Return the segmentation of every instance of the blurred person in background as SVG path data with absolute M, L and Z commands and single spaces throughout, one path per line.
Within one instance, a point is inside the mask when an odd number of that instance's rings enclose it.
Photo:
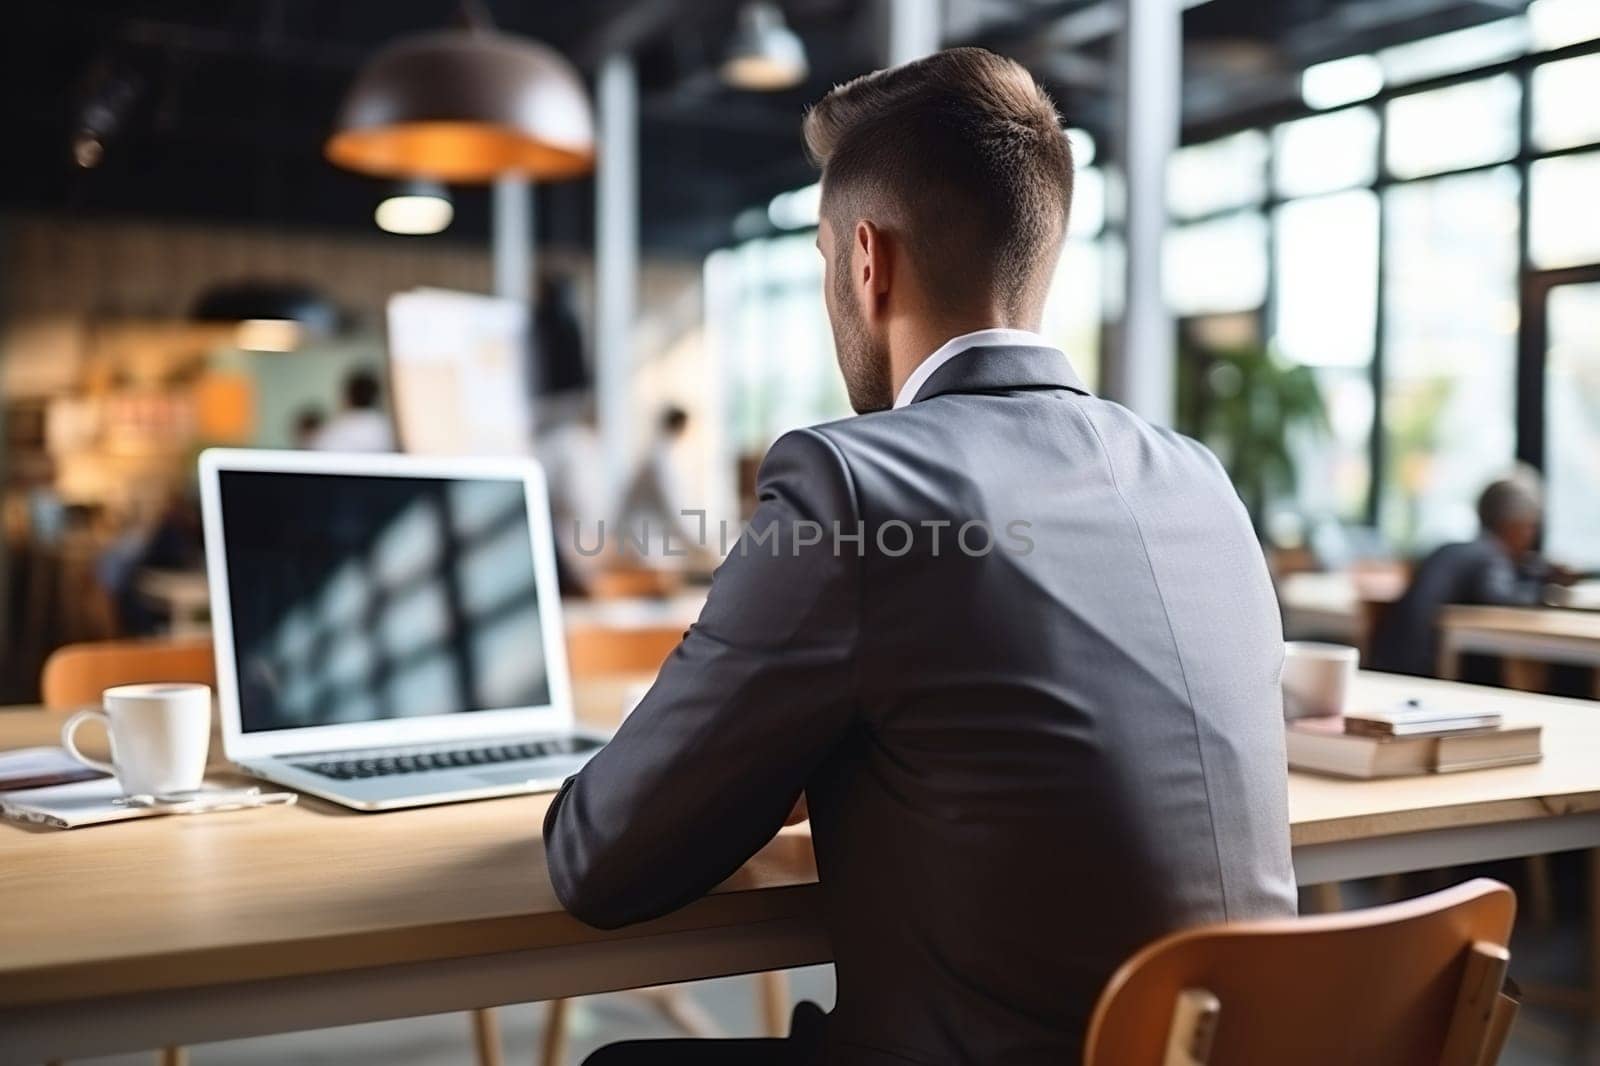
M 379 453 L 395 451 L 394 433 L 389 417 L 380 406 L 381 388 L 378 376 L 369 369 L 363 368 L 352 371 L 345 380 L 343 390 L 344 408 L 314 435 L 310 447 L 320 451 L 350 453 Z
M 319 434 L 327 422 L 326 414 L 320 407 L 308 406 L 300 410 L 294 418 L 292 437 L 294 448 L 302 450 L 312 449 Z
M 111 602 L 120 636 L 148 636 L 163 632 L 172 621 L 139 590 L 139 578 L 145 570 L 198 571 L 204 567 L 204 547 L 199 501 L 192 491 L 174 494 L 163 502 L 152 520 L 145 521 L 135 517 L 101 554 L 96 563 L 96 576 Z
M 691 419 L 683 408 L 669 404 L 659 414 L 656 435 L 623 494 L 620 517 L 619 542 L 624 552 L 637 556 L 643 544 L 643 563 L 661 569 L 684 568 L 690 560 L 705 558 L 711 551 L 710 538 L 692 512 L 704 507 L 688 497 L 682 473 L 684 459 L 681 453 Z M 669 538 L 664 552 L 663 537 Z
M 592 576 L 605 558 L 597 549 L 604 533 L 608 508 L 602 482 L 603 462 L 593 397 L 589 394 L 574 398 L 559 409 L 547 404 L 535 451 L 546 473 L 560 589 L 564 596 L 587 596 Z
M 1525 466 L 1486 487 L 1478 500 L 1479 537 L 1469 542 L 1444 545 L 1422 560 L 1405 594 L 1386 611 L 1374 634 L 1368 665 L 1375 670 L 1429 677 L 1436 672 L 1439 643 L 1437 624 L 1442 609 L 1449 605 L 1534 606 L 1542 603 L 1547 584 L 1571 584 L 1576 574 L 1543 558 L 1537 551 L 1544 510 L 1543 490 L 1539 475 Z

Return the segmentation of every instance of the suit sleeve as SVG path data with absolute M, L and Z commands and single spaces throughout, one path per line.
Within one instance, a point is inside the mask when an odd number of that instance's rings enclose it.
M 773 837 L 817 765 L 848 726 L 852 712 L 859 597 L 860 542 L 837 542 L 832 534 L 836 524 L 848 535 L 857 528 L 856 508 L 847 470 L 835 448 L 816 431 L 801 430 L 779 439 L 763 462 L 758 481 L 758 510 L 716 575 L 700 618 L 662 667 L 656 683 L 605 748 L 561 788 L 548 811 L 544 832 L 550 876 L 557 895 L 572 914 L 595 927 L 612 928 L 664 914 L 701 896 L 734 872 Z
M 1475 572 L 1470 602 L 1485 605 L 1530 606 L 1542 603 L 1543 581 L 1520 571 L 1514 562 L 1497 553 Z

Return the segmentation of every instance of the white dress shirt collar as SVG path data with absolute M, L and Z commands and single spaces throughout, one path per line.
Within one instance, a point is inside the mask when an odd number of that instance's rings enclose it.
M 967 333 L 951 338 L 914 369 L 898 392 L 893 406 L 897 409 L 912 403 L 921 388 L 937 370 L 956 356 L 972 348 L 997 346 L 1056 347 L 1043 337 L 1030 331 L 1005 328 L 990 328 Z

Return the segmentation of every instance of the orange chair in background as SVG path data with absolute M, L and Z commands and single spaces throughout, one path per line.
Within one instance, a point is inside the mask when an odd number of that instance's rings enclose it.
M 1095 1008 L 1085 1047 L 1084 1066 L 1194 1066 L 1292 1062 L 1300 1066 L 1490 1066 L 1497 1062 L 1516 1012 L 1517 1002 L 1503 992 L 1515 906 L 1514 892 L 1501 883 L 1479 879 L 1425 897 L 1364 910 L 1303 918 L 1221 925 L 1174 933 L 1141 950 L 1112 977 Z
M 216 679 L 212 644 L 210 640 L 176 641 L 150 640 L 119 640 L 65 645 L 53 652 L 47 659 L 42 670 L 40 687 L 43 704 L 50 710 L 74 709 L 86 705 L 98 705 L 104 689 L 118 685 L 168 681 L 202 683 L 214 686 Z

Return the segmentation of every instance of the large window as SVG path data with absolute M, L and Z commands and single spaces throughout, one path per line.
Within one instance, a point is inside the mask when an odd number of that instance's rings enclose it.
M 1531 215 L 1529 221 L 1530 258 L 1535 266 L 1542 268 L 1564 267 L 1600 262 L 1600 151 L 1538 160 L 1531 165 Z
M 1281 196 L 1311 195 L 1371 183 L 1377 175 L 1378 116 L 1369 107 L 1353 107 L 1282 124 L 1274 132 L 1275 156 L 1274 190 Z
M 848 415 L 851 411 L 833 355 L 833 343 L 823 300 L 823 264 L 811 232 L 755 240 L 714 253 L 707 261 L 705 274 L 708 339 L 717 353 L 714 362 L 729 376 L 733 447 L 741 454 L 761 454 L 777 436 L 790 429 Z
M 1541 150 L 1561 149 L 1600 141 L 1600 53 L 1544 64 L 1533 71 L 1531 82 L 1533 111 L 1532 142 Z
M 1503 74 L 1484 79 L 1398 97 L 1388 106 L 1388 169 L 1397 177 L 1410 178 L 1511 159 L 1518 150 L 1519 83 L 1512 74 Z
M 1600 281 L 1558 286 L 1550 291 L 1548 300 L 1545 414 L 1548 437 L 1561 446 L 1547 450 L 1548 508 L 1547 549 L 1553 557 L 1583 569 L 1600 570 Z
M 1259 309 L 1264 302 L 1267 286 L 1267 234 L 1265 220 L 1259 212 L 1250 210 L 1180 227 L 1168 231 L 1163 254 L 1167 303 L 1181 316 Z
M 1289 433 L 1299 475 L 1294 499 L 1281 502 L 1309 518 L 1376 522 L 1399 551 L 1414 553 L 1476 531 L 1474 500 L 1486 482 L 1506 471 L 1520 454 L 1544 460 L 1551 483 L 1551 550 L 1580 562 L 1600 553 L 1600 505 L 1577 502 L 1600 497 L 1599 456 L 1600 352 L 1581 338 L 1597 335 L 1595 286 L 1567 285 L 1549 307 L 1550 349 L 1530 354 L 1525 290 L 1540 270 L 1584 271 L 1600 262 L 1600 4 L 1595 0 L 1533 0 L 1525 14 L 1355 58 L 1348 65 L 1370 79 L 1358 93 L 1304 95 L 1309 113 L 1263 130 L 1243 130 L 1180 150 L 1169 170 L 1171 223 L 1164 254 L 1168 303 L 1178 317 L 1263 308 L 1273 359 L 1313 370 L 1329 419 L 1326 433 Z M 1546 383 L 1544 411 L 1517 398 L 1534 373 Z M 1518 358 L 1540 360 L 1519 372 Z
M 1268 150 L 1267 137 L 1259 131 L 1248 130 L 1216 141 L 1180 149 L 1171 158 L 1168 169 L 1169 207 L 1178 218 L 1192 218 L 1260 201 L 1265 194 Z
M 1378 295 L 1379 229 L 1378 199 L 1370 190 L 1359 189 L 1285 203 L 1274 215 L 1275 265 L 1273 292 L 1273 341 L 1278 353 L 1291 362 L 1314 367 L 1328 418 L 1327 434 L 1323 439 L 1303 437 L 1296 443 L 1298 503 L 1306 513 L 1358 521 L 1365 515 L 1371 480 L 1369 455 L 1374 407 L 1370 367 L 1373 358 Z
M 1483 485 L 1511 466 L 1515 450 L 1514 395 L 1516 341 L 1519 317 L 1517 301 L 1518 177 L 1513 168 L 1498 168 L 1391 187 L 1385 195 L 1386 226 L 1384 426 L 1388 460 L 1381 505 L 1381 527 L 1400 544 L 1428 544 L 1471 537 L 1476 531 L 1474 502 Z
M 1531 0 L 1525 13 L 1424 41 L 1320 65 L 1323 74 L 1358 77 L 1360 91 L 1312 91 L 1308 72 L 1303 112 L 1264 128 L 1245 128 L 1179 149 L 1167 169 L 1170 224 L 1163 247 L 1163 291 L 1189 342 L 1250 350 L 1294 371 L 1302 396 L 1308 368 L 1328 414 L 1325 431 L 1299 425 L 1284 431 L 1299 472 L 1293 497 L 1272 505 L 1310 518 L 1375 523 L 1399 552 L 1412 554 L 1475 531 L 1474 498 L 1520 454 L 1545 463 L 1551 483 L 1551 549 L 1577 562 L 1600 567 L 1600 379 L 1596 287 L 1571 282 L 1600 259 L 1600 0 Z M 749 449 L 764 446 L 782 428 L 847 413 L 820 297 L 821 266 L 807 231 L 718 253 L 708 265 L 708 306 L 734 378 L 735 437 Z M 1120 192 L 1114 168 L 1092 162 L 1092 142 L 1084 142 L 1068 239 L 1041 326 L 1092 383 L 1098 376 L 1102 324 L 1121 315 Z M 1564 290 L 1536 310 L 1522 305 L 1548 271 L 1559 271 Z M 1531 351 L 1540 323 L 1551 331 L 1547 351 Z M 1543 407 L 1525 394 L 1531 380 L 1545 384 Z

